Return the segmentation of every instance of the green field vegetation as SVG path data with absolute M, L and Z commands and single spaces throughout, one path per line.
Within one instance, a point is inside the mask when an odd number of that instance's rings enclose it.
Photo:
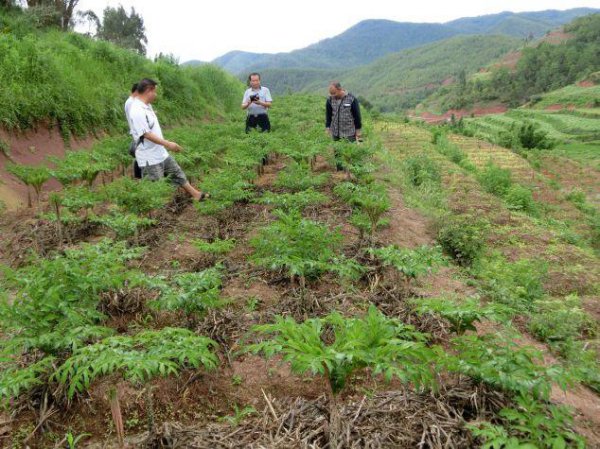
M 531 123 L 537 132 L 544 134 L 550 142 L 550 147 L 578 144 L 584 144 L 595 145 L 600 139 L 600 116 L 595 115 L 595 109 L 575 109 L 571 111 L 548 111 L 519 108 L 500 115 L 492 115 L 481 117 L 464 119 L 464 130 L 468 135 L 472 135 L 506 147 L 518 148 L 519 145 L 512 142 L 513 135 L 518 134 L 519 127 L 524 123 Z
M 537 97 L 531 98 L 530 107 L 537 109 L 544 109 L 550 106 L 561 105 L 566 109 L 570 106 L 578 108 L 573 111 L 564 110 L 563 112 L 584 116 L 598 116 L 600 113 L 598 109 L 592 108 L 600 106 L 600 85 L 588 87 L 583 87 L 575 85 L 570 85 L 563 88 L 552 91 Z
M 409 202 L 440 222 L 438 241 L 463 265 L 470 266 L 470 272 L 477 277 L 481 293 L 491 301 L 532 316 L 531 330 L 540 337 L 554 328 L 559 332 L 556 320 L 565 319 L 570 323 L 565 326 L 573 331 L 555 338 L 551 346 L 573 364 L 576 371 L 580 369 L 589 385 L 597 389 L 597 376 L 589 374 L 589 355 L 573 353 L 573 347 L 581 348 L 582 329 L 594 320 L 582 310 L 579 298 L 574 297 L 562 304 L 562 298 L 550 298 L 543 284 L 549 270 L 565 270 L 527 260 L 529 239 L 535 240 L 534 235 L 550 231 L 558 235 L 564 234 L 564 224 L 537 215 L 545 208 L 543 203 L 533 202 L 529 189 L 518 186 L 522 193 L 515 190 L 515 171 L 500 168 L 489 163 L 480 169 L 466 162 L 473 153 L 464 151 L 454 144 L 450 144 L 442 137 L 436 136 L 436 145 L 427 149 L 427 133 L 404 127 L 401 132 L 411 144 L 400 157 L 408 161 L 417 150 L 416 142 L 423 142 L 423 151 L 430 160 L 429 169 L 447 172 L 454 185 L 448 190 L 442 190 L 439 181 L 422 184 L 413 193 L 410 172 L 405 181 L 400 178 L 395 182 L 402 182 Z M 475 213 L 477 206 L 493 202 L 474 192 L 480 189 L 503 199 L 505 208 L 523 217 L 524 222 L 531 221 L 528 225 L 519 219 L 520 224 L 507 224 L 504 231 L 498 224 L 500 210 L 496 204 L 487 214 Z M 511 248 L 510 252 L 523 253 L 523 259 L 513 260 L 509 266 L 498 251 L 500 235 L 512 235 L 503 251 Z M 593 242 L 584 243 L 579 240 L 578 244 L 583 258 L 591 257 L 588 267 L 597 274 L 597 255 L 591 246 Z M 459 202 L 461 212 L 449 212 L 446 202 Z M 521 237 L 517 236 L 513 226 L 526 228 Z M 392 153 L 385 156 L 388 164 L 392 163 Z M 581 194 L 582 207 L 585 207 L 585 195 Z M 473 183 L 472 174 L 476 178 L 479 188 Z M 544 327 L 544 331 L 537 330 L 538 323 Z M 592 347 L 596 344 L 592 330 Z M 454 151 L 447 150 L 449 145 L 454 145 Z M 591 288 L 592 296 L 596 288 L 592 283 Z M 501 154 L 497 154 L 495 160 L 500 161 Z M 487 244 L 482 244 L 485 240 L 495 242 Z M 507 166 L 513 165 L 506 159 Z M 473 204 L 473 209 L 469 209 L 469 204 Z
M 43 122 L 58 127 L 66 140 L 72 134 L 80 136 L 114 130 L 124 131 L 123 106 L 132 84 L 144 77 L 154 78 L 161 84 L 162 94 L 154 106 L 161 111 L 161 124 L 172 125 L 188 119 L 222 116 L 238 105 L 242 90 L 240 82 L 217 67 L 208 65 L 197 68 L 181 67 L 168 57 L 152 62 L 142 56 L 103 41 L 98 41 L 76 34 L 35 28 L 25 14 L 17 11 L 9 12 L 2 10 L 0 19 L 0 61 L 0 82 L 3 87 L 0 93 L 0 123 L 4 129 L 21 130 L 37 127 Z
M 509 172 L 493 166 L 479 168 L 460 147 L 454 146 L 446 137 L 412 125 L 402 125 L 399 148 L 385 136 L 382 146 L 368 116 L 363 145 L 336 144 L 342 171 L 336 174 L 333 147 L 316 118 L 322 111 L 322 97 L 278 97 L 272 134 L 244 134 L 237 113 L 224 122 L 177 128 L 168 131 L 185 149 L 175 156 L 193 181 L 214 195 L 209 200 L 192 205 L 173 198 L 173 189 L 166 183 L 138 182 L 116 175 L 128 159 L 118 138 L 99 142 L 79 166 L 69 154 L 46 174 L 59 178 L 66 188 L 38 207 L 39 223 L 48 223 L 44 248 L 19 266 L 4 269 L 0 309 L 2 369 L 0 395 L 7 408 L 28 404 L 43 391 L 65 415 L 99 385 L 116 376 L 147 392 L 160 388 L 157 378 L 168 377 L 175 384 L 192 375 L 221 376 L 228 356 L 243 360 L 247 351 L 288 361 L 293 372 L 307 379 L 325 379 L 330 434 L 319 443 L 344 441 L 346 424 L 340 417 L 354 388 L 363 384 L 366 371 L 384 377 L 368 387 L 386 391 L 385 379 L 402 383 L 411 394 L 435 397 L 455 375 L 470 379 L 467 388 L 483 389 L 503 398 L 502 407 L 473 419 L 460 420 L 458 438 L 472 438 L 479 446 L 494 441 L 529 443 L 541 448 L 583 447 L 583 439 L 574 431 L 570 412 L 548 401 L 552 383 L 567 387 L 576 380 L 600 389 L 593 349 L 583 349 L 595 326 L 574 294 L 563 307 L 560 296 L 548 294 L 543 281 L 555 265 L 535 264 L 527 257 L 511 262 L 487 240 L 490 234 L 505 235 L 492 216 L 457 215 L 450 206 L 454 195 L 476 190 L 498 202 L 497 214 L 511 213 L 511 223 L 524 233 L 557 232 L 552 224 L 545 224 Z M 402 248 L 380 239 L 393 205 L 387 191 L 400 190 L 408 206 L 417 208 L 439 222 L 438 245 Z M 449 265 L 478 289 L 480 297 L 438 296 L 429 299 L 413 294 L 413 289 L 426 287 L 425 279 Z M 540 352 L 514 342 L 518 330 L 506 323 L 515 316 L 526 318 L 531 334 L 547 343 L 566 364 L 545 365 Z M 256 280 L 276 279 L 284 295 L 272 304 L 249 292 L 230 299 L 224 292 L 232 284 L 250 285 Z M 234 330 L 218 334 L 219 345 L 204 329 L 223 312 L 239 321 Z M 194 268 L 174 249 L 187 242 L 203 255 L 202 265 Z M 393 302 L 415 314 L 410 324 L 388 309 L 384 297 L 395 290 Z M 111 240 L 87 244 L 82 225 Z M 473 331 L 476 322 L 495 321 L 494 330 L 482 336 Z M 161 415 L 164 404 L 156 398 L 151 412 L 147 402 L 141 413 Z M 171 259 L 155 259 L 154 251 L 171 244 Z M 432 318 L 446 324 L 432 337 L 426 330 Z M 232 418 L 240 428 L 254 419 L 251 412 Z M 232 428 L 217 422 L 212 429 L 227 438 Z M 353 303 L 328 300 L 327 295 L 336 298 L 352 295 Z M 577 249 L 590 258 L 586 241 Z M 46 443 L 54 440 L 47 434 L 35 437 Z M 86 432 L 85 426 L 73 423 L 75 432 Z M 448 187 L 449 178 L 467 183 Z M 236 356 L 227 349 L 233 346 L 242 350 Z M 188 228 L 179 232 L 172 219 Z M 548 423 L 541 428 L 533 423 L 542 420 Z M 236 413 L 247 409 L 236 403 Z M 159 234 L 167 228 L 173 237 Z M 135 419 L 128 411 L 122 419 Z M 245 386 L 242 376 L 234 382 Z
M 600 153 L 600 143 L 571 143 L 567 144 L 562 144 L 558 145 L 551 151 L 547 154 L 560 156 L 575 160 L 587 166 L 590 166 L 600 171 L 600 161 L 598 157 Z
M 453 129 L 490 138 L 519 138 L 517 152 L 489 144 L 489 161 L 481 157 L 483 142 L 442 129 L 396 121 L 377 121 L 365 112 L 364 143 L 332 142 L 323 129 L 323 97 L 294 95 L 275 97 L 271 133 L 243 133 L 243 113 L 233 111 L 240 85 L 212 69 L 181 69 L 165 60 L 147 67 L 161 69 L 164 100 L 155 106 L 171 125 L 190 115 L 191 103 L 178 103 L 183 73 L 214 73 L 214 83 L 201 77 L 190 82 L 216 94 L 227 84 L 231 106 L 198 112 L 220 118 L 167 128 L 164 134 L 184 147 L 175 157 L 192 182 L 212 197 L 199 203 L 182 196 L 167 182 L 136 181 L 125 175 L 130 162 L 126 136 L 99 139 L 89 151 L 70 152 L 46 166 L 11 165 L 10 171 L 35 193 L 35 208 L 3 216 L 0 274 L 0 405 L 8 418 L 0 440 L 9 447 L 56 447 L 89 437 L 92 444 L 124 446 L 125 429 L 137 446 L 158 447 L 174 440 L 182 447 L 313 447 L 342 449 L 360 441 L 369 447 L 446 447 L 580 449 L 600 441 L 594 416 L 563 406 L 587 387 L 585 400 L 595 405 L 600 401 L 599 321 L 586 307 L 598 305 L 598 235 L 583 221 L 599 217 L 582 192 L 574 190 L 565 195 L 575 214 L 563 216 L 555 196 L 533 196 L 533 191 L 545 193 L 550 181 L 535 171 L 524 145 L 535 144 L 529 153 L 573 151 L 597 164 L 598 156 L 589 149 L 597 132 L 594 113 L 571 114 L 521 109 L 494 118 L 466 119 Z M 97 45 L 117 55 L 122 51 L 78 36 L 53 34 L 22 38 L 45 43 L 79 38 L 87 44 L 69 56 L 76 59 Z M 80 122 L 81 132 L 118 127 L 116 114 L 113 122 Z M 45 197 L 40 188 L 53 178 L 64 188 Z M 552 139 L 554 150 L 534 148 Z

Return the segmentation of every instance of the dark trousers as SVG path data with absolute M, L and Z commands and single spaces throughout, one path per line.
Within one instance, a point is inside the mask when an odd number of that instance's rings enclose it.
M 271 127 L 269 119 L 268 114 L 259 114 L 257 115 L 248 115 L 246 119 L 246 127 L 245 132 L 249 133 L 251 129 L 255 129 L 260 126 L 260 132 L 270 132 Z
M 333 140 L 335 141 L 346 140 L 350 142 L 356 142 L 356 135 L 351 136 L 347 137 L 333 136 Z
M 141 179 L 142 177 L 142 171 L 137 162 L 137 160 L 134 160 L 133 169 L 134 178 L 137 179 Z

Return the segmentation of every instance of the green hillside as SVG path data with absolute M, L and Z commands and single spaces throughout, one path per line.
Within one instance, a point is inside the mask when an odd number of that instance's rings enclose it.
M 336 69 L 265 69 L 260 72 L 264 85 L 268 86 L 274 94 L 286 94 L 290 92 L 313 92 L 323 94 L 327 92 L 328 82 L 340 78 L 344 78 L 344 72 Z
M 457 83 L 442 88 L 426 101 L 425 109 L 437 109 L 443 112 L 450 109 L 459 109 L 472 107 L 480 103 L 492 102 L 501 103 L 510 107 L 518 106 L 530 101 L 535 102 L 540 100 L 539 94 L 557 90 L 589 77 L 600 70 L 600 14 L 593 14 L 575 20 L 563 28 L 572 37 L 562 43 L 554 44 L 542 41 L 523 48 L 514 69 L 501 63 L 484 75 L 477 73 L 468 76 L 465 83 Z M 573 101 L 579 105 L 594 103 L 594 98 L 584 98 L 593 92 L 571 88 L 556 95 L 574 95 Z M 561 103 L 563 99 L 549 99 L 542 106 Z
M 492 32 L 496 34 L 503 34 L 518 37 L 526 37 L 528 34 L 524 34 L 524 30 L 528 30 L 529 35 L 536 36 L 540 36 L 546 33 L 551 28 L 547 23 L 530 19 L 528 18 L 515 15 L 507 18 L 496 26 L 492 27 Z
M 578 17 L 590 14 L 598 11 L 597 9 L 589 8 L 574 8 L 567 10 L 551 10 L 527 12 L 515 13 L 507 11 L 499 13 L 475 17 L 469 17 L 457 19 L 445 24 L 458 29 L 465 33 L 480 34 L 489 33 L 494 34 L 501 30 L 507 31 L 516 37 L 524 37 L 532 32 L 536 36 L 541 36 L 551 29 L 569 22 Z
M 588 86 L 571 85 L 534 97 L 530 102 L 530 107 L 537 109 L 542 109 L 552 107 L 556 105 L 561 105 L 565 107 L 576 106 L 578 109 L 588 107 L 596 107 L 600 106 L 600 85 Z M 592 78 L 600 80 L 600 72 Z
M 344 73 L 340 73 L 339 77 L 350 90 L 366 98 L 375 106 L 384 112 L 414 107 L 417 103 L 440 87 L 444 80 L 456 76 L 461 70 L 474 71 L 488 64 L 520 43 L 517 39 L 504 36 L 461 36 L 409 50 L 382 58 L 370 65 Z M 315 83 L 307 88 L 323 88 L 323 83 Z
M 104 41 L 94 40 L 78 34 L 36 29 L 25 12 L 0 10 L 0 119 L 0 124 L 6 129 L 25 129 L 33 127 L 40 121 L 58 125 L 65 137 L 72 133 L 79 135 L 125 127 L 122 108 L 132 83 L 144 77 L 156 78 L 161 85 L 162 92 L 157 106 L 161 112 L 161 122 L 167 125 L 186 119 L 214 116 L 233 109 L 238 104 L 242 86 L 239 81 L 216 66 L 181 67 L 167 57 L 153 62 L 135 53 L 117 47 Z
M 440 86 L 443 81 L 463 71 L 472 72 L 488 64 L 520 44 L 517 39 L 505 36 L 460 36 L 442 42 L 436 43 L 388 56 L 370 65 L 347 74 L 344 82 L 352 90 L 360 93 L 385 112 L 414 107 L 418 102 Z
M 348 89 L 366 99 L 382 112 L 390 112 L 413 107 L 439 88 L 445 80 L 455 77 L 463 70 L 474 71 L 485 66 L 510 50 L 519 46 L 519 39 L 503 36 L 459 36 L 450 39 L 397 53 L 379 59 L 373 63 L 359 68 L 340 71 L 330 70 L 291 70 L 269 69 L 262 72 L 265 85 L 269 86 L 275 93 L 284 93 L 290 90 L 309 92 L 326 92 L 329 80 L 340 79 Z

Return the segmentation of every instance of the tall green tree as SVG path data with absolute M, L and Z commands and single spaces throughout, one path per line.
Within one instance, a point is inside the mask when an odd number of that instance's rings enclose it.
M 121 4 L 118 8 L 108 7 L 104 9 L 102 23 L 98 30 L 97 37 L 104 40 L 111 42 L 124 48 L 132 49 L 145 56 L 146 50 L 147 38 L 145 34 L 145 28 L 143 19 L 132 6 L 129 16 Z
M 55 24 L 65 31 L 70 29 L 73 24 L 73 18 L 74 12 L 79 0 L 26 0 L 27 6 L 29 8 L 52 8 L 56 13 L 56 22 Z
M 76 23 L 82 27 L 86 27 L 87 25 L 88 30 L 85 34 L 89 36 L 93 36 L 97 33 L 101 26 L 101 22 L 99 18 L 93 10 L 88 10 L 84 11 L 78 11 L 76 14 Z M 92 33 L 92 29 L 94 30 Z

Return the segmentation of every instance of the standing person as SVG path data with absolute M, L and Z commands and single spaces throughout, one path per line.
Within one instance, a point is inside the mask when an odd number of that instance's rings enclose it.
M 270 123 L 268 115 L 268 110 L 271 106 L 272 102 L 272 98 L 269 89 L 261 85 L 260 73 L 251 73 L 248 78 L 248 82 L 249 88 L 245 91 L 241 107 L 243 110 L 247 110 L 246 127 L 246 133 L 250 133 L 250 129 L 260 127 L 261 132 L 270 132 Z
M 210 196 L 194 188 L 188 181 L 184 173 L 176 161 L 169 154 L 167 150 L 178 152 L 183 149 L 175 142 L 165 140 L 157 118 L 151 106 L 157 95 L 157 82 L 150 79 L 143 79 L 138 84 L 137 90 L 138 96 L 133 101 L 129 109 L 133 137 L 136 142 L 140 142 L 135 152 L 136 161 L 142 170 L 142 175 L 154 181 L 168 176 L 173 183 L 181 187 L 194 199 L 201 201 Z
M 124 107 L 125 114 L 129 128 L 129 131 L 132 136 L 132 146 L 130 149 L 130 154 L 133 148 L 133 154 L 131 154 L 134 159 L 133 170 L 134 178 L 141 179 L 142 173 L 140 168 L 135 157 L 135 140 L 133 140 L 133 133 L 129 111 L 132 104 L 135 99 L 138 95 L 137 91 L 138 83 L 136 83 L 132 86 L 130 95 L 126 101 Z
M 342 139 L 354 142 L 361 139 L 361 134 L 362 122 L 359 103 L 357 99 L 352 94 L 345 91 L 342 87 L 339 81 L 332 81 L 329 86 L 329 96 L 326 102 L 326 129 L 335 141 Z
M 351 142 L 356 142 L 360 140 L 362 124 L 359 102 L 352 94 L 343 89 L 339 81 L 332 81 L 329 86 L 329 96 L 326 101 L 326 131 L 332 137 L 334 141 L 345 140 Z M 336 167 L 338 171 L 343 170 L 343 166 L 340 159 L 337 149 L 334 154 L 336 162 Z

